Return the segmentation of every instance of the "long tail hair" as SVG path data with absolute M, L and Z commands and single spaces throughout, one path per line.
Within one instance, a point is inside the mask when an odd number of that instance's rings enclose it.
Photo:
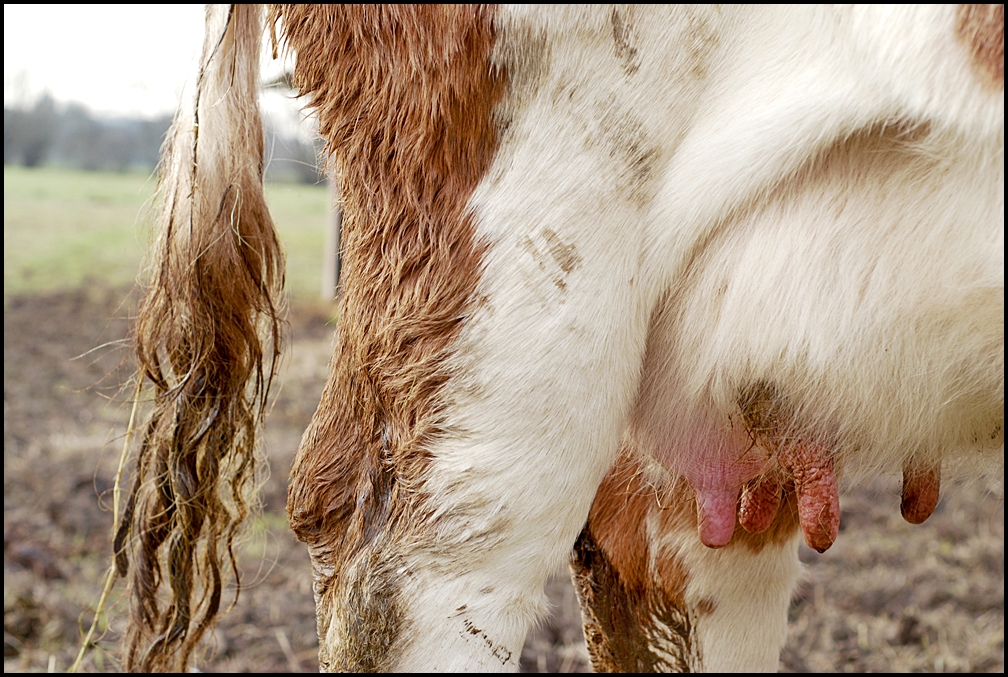
M 127 578 L 131 603 L 125 646 L 125 667 L 130 670 L 184 670 L 196 646 L 220 613 L 223 582 L 230 569 L 238 579 L 233 550 L 237 533 L 250 508 L 250 495 L 257 482 L 256 435 L 281 350 L 283 257 L 263 193 L 263 130 L 258 108 L 258 78 L 262 15 L 260 6 L 227 5 L 208 8 L 206 34 L 194 98 L 178 112 L 162 153 L 155 224 L 157 237 L 150 266 L 150 281 L 135 324 L 135 346 L 139 375 L 154 386 L 153 408 L 137 452 L 135 477 L 114 542 L 117 573 Z

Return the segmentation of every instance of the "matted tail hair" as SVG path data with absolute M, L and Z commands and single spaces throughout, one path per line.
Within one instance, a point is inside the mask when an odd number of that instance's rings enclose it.
M 193 101 L 181 105 L 162 153 L 155 224 L 158 234 L 151 263 L 151 280 L 136 320 L 135 345 L 139 374 L 154 385 L 153 408 L 137 453 L 135 478 L 114 542 L 117 573 L 128 577 L 131 601 L 129 622 L 124 641 L 127 670 L 184 670 L 196 646 L 220 613 L 223 579 L 229 568 L 238 577 L 233 551 L 236 534 L 249 511 L 249 495 L 257 482 L 256 435 L 281 350 L 283 257 L 263 193 L 263 131 L 257 103 L 262 14 L 260 6 L 227 5 L 208 8 L 205 39 Z

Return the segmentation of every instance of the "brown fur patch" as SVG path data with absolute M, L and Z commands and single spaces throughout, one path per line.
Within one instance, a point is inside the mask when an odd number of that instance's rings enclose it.
M 585 638 L 594 670 L 601 672 L 645 672 L 668 671 L 688 672 L 695 663 L 695 648 L 689 612 L 684 601 L 686 577 L 679 560 L 674 557 L 660 558 L 652 569 L 650 547 L 646 532 L 646 519 L 653 510 L 660 510 L 654 490 L 646 482 L 629 450 L 630 443 L 625 443 L 621 454 L 598 490 L 587 524 L 576 544 L 571 558 L 571 571 L 581 607 Z M 659 632 L 663 640 L 661 653 L 652 650 L 650 642 Z M 684 516 L 681 510 L 672 509 L 670 516 L 674 519 Z M 676 655 L 670 655 L 669 647 L 677 647 Z
M 600 547 L 604 549 L 613 566 L 619 573 L 624 586 L 634 600 L 640 600 L 646 593 L 650 578 L 649 563 L 649 546 L 647 538 L 645 520 L 653 508 L 658 508 L 656 492 L 648 486 L 637 464 L 628 452 L 629 443 L 625 442 L 623 450 L 597 491 L 589 516 L 588 525 Z
M 971 59 L 971 64 L 977 77 L 987 86 L 1003 90 L 1004 82 L 1004 4 L 993 5 L 963 4 L 958 7 L 956 18 L 956 36 L 968 49 Z
M 319 616 L 329 618 L 330 628 L 320 627 L 320 660 L 334 671 L 389 668 L 399 626 L 385 621 L 398 615 L 397 581 L 389 560 L 411 544 L 423 544 L 424 510 L 418 490 L 428 462 L 427 449 L 440 432 L 439 394 L 448 378 L 445 361 L 473 303 L 483 252 L 465 204 L 492 162 L 499 141 L 493 113 L 504 92 L 507 77 L 490 62 L 495 38 L 492 11 L 482 7 L 414 6 L 281 6 L 272 9 L 272 19 L 281 19 L 286 45 L 297 54 L 293 82 L 316 111 L 328 155 L 341 182 L 344 218 L 341 314 L 330 376 L 317 412 L 304 436 L 291 475 L 287 507 L 294 532 L 312 546 L 318 589 Z M 378 599 L 358 590 L 353 608 L 344 607 L 347 592 L 380 571 L 387 573 Z M 351 628 L 348 617 L 362 620 Z

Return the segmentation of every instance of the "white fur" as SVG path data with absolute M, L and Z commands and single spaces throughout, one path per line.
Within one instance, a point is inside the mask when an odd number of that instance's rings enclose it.
M 486 301 L 469 318 L 457 345 L 445 411 L 449 433 L 431 449 L 434 461 L 425 485 L 441 518 L 435 545 L 419 547 L 404 566 L 411 638 L 398 669 L 515 669 L 527 629 L 543 611 L 542 582 L 567 557 L 631 416 L 655 446 L 670 445 L 701 416 L 731 414 L 739 385 L 761 378 L 776 383 L 809 420 L 829 426 L 844 443 L 838 461 L 874 472 L 895 467 L 910 450 L 946 460 L 979 450 L 984 461 L 1003 464 L 1003 367 L 1003 93 L 981 89 L 953 35 L 954 11 L 947 8 L 638 7 L 619 10 L 634 48 L 614 57 L 613 8 L 518 7 L 503 11 L 498 57 L 512 73 L 513 97 L 501 111 L 511 122 L 493 166 L 471 201 L 481 238 L 490 245 L 478 294 Z M 704 669 L 774 669 L 786 632 L 786 608 L 799 571 L 794 543 L 750 556 L 747 550 L 709 551 L 691 534 L 658 535 L 686 557 L 689 600 L 714 599 L 715 613 L 696 622 Z M 926 147 L 907 149 L 921 160 L 853 174 L 829 173 L 790 192 L 780 187 L 828 146 L 869 126 L 931 124 Z

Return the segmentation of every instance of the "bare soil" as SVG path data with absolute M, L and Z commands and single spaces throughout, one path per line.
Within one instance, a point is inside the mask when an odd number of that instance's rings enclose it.
M 74 659 L 96 604 L 110 553 L 111 488 L 129 413 L 121 387 L 131 373 L 130 355 L 123 341 L 134 302 L 122 290 L 94 289 L 10 298 L 4 309 L 4 670 L 65 670 Z M 915 528 L 900 520 L 898 478 L 887 478 L 847 492 L 842 498 L 841 536 L 824 556 L 802 548 L 807 574 L 792 603 L 790 636 L 781 661 L 782 671 L 1004 671 L 1004 524 L 1003 479 L 945 488 L 938 509 L 926 524 Z M 287 529 L 284 511 L 287 473 L 300 436 L 319 400 L 330 352 L 329 307 L 298 306 L 292 310 L 293 346 L 265 435 L 272 473 L 263 490 L 263 507 L 240 554 L 245 586 L 233 610 L 220 623 L 201 669 L 217 671 L 317 671 L 317 646 L 308 555 Z M 587 663 L 576 602 L 569 580 L 560 572 L 548 586 L 555 614 L 529 635 L 521 659 L 522 671 L 586 671 Z M 120 583 L 98 640 L 82 666 L 85 671 L 119 670 L 115 644 L 125 616 Z

